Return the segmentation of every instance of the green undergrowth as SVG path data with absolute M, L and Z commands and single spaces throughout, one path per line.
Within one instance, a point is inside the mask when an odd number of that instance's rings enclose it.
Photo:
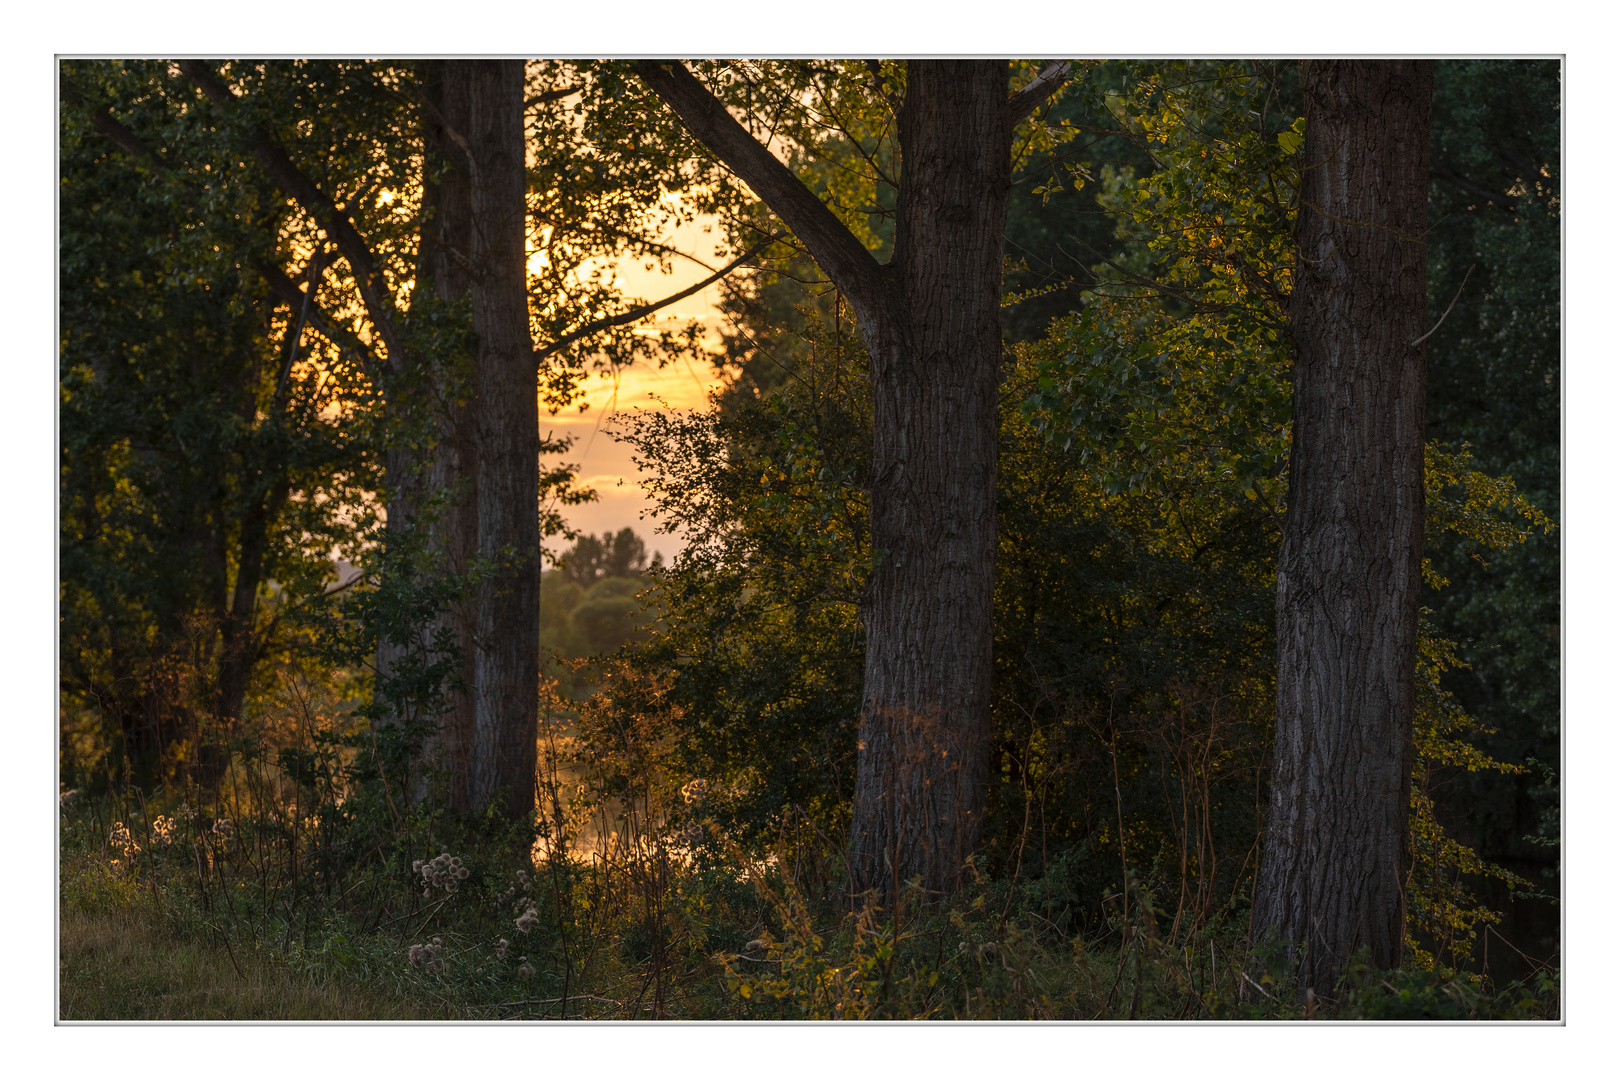
M 1337 999 L 1296 1003 L 1280 990 L 1288 978 L 1282 954 L 1250 955 L 1245 946 L 1247 912 L 1233 909 L 1192 930 L 1176 927 L 1143 886 L 1105 899 L 1106 922 L 1083 930 L 1070 926 L 1045 879 L 977 880 L 952 898 L 925 904 L 918 888 L 906 889 L 897 910 L 840 892 L 836 874 L 789 880 L 778 858 L 748 859 L 728 844 L 708 843 L 677 852 L 648 849 L 643 859 L 530 861 L 515 853 L 510 832 L 439 827 L 456 844 L 416 868 L 380 862 L 328 883 L 316 871 L 295 888 L 202 843 L 184 844 L 170 815 L 170 836 L 134 827 L 109 846 L 102 812 L 64 821 L 61 872 L 61 1016 L 63 1020 L 342 1019 L 457 1020 L 632 1019 L 1432 1020 L 1557 1018 L 1557 972 L 1507 986 L 1441 969 L 1378 972 L 1354 964 Z

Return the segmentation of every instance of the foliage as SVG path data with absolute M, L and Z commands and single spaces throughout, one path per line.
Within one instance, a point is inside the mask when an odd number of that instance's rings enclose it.
M 1502 921 L 1502 913 L 1483 905 L 1464 881 L 1465 876 L 1502 881 L 1511 890 L 1533 891 L 1532 882 L 1488 860 L 1446 832 L 1435 812 L 1440 778 L 1448 772 L 1514 774 L 1528 773 L 1527 765 L 1500 762 L 1476 746 L 1480 736 L 1495 734 L 1486 724 L 1468 714 L 1441 682 L 1445 672 L 1465 666 L 1457 655 L 1455 644 L 1439 636 L 1425 607 L 1419 631 L 1418 705 L 1415 719 L 1411 822 L 1412 863 L 1407 886 L 1408 945 L 1418 969 L 1433 969 L 1441 956 L 1449 952 L 1453 967 L 1468 964 L 1481 931 Z M 1552 522 L 1515 490 L 1510 479 L 1489 477 L 1472 469 L 1468 446 L 1448 454 L 1432 442 L 1426 449 L 1426 538 L 1430 546 L 1447 532 L 1487 550 L 1503 550 L 1526 541 L 1535 531 L 1550 532 Z M 1436 590 L 1448 584 L 1426 558 L 1424 570 L 1425 583 Z
M 624 434 L 648 472 L 665 530 L 682 529 L 689 544 L 669 569 L 655 573 L 666 615 L 637 663 L 675 676 L 672 691 L 689 719 L 683 749 L 691 776 L 725 778 L 726 820 L 757 836 L 774 830 L 784 806 L 799 806 L 830 834 L 843 827 L 853 780 L 853 746 L 863 647 L 855 606 L 870 560 L 863 490 L 870 417 L 858 346 L 843 336 L 818 343 L 780 392 L 761 399 L 739 398 L 731 409 L 689 414 L 644 413 L 625 422 Z
M 1285 505 L 1289 358 L 1285 318 L 1300 125 L 1283 109 L 1292 93 L 1281 70 L 1255 66 L 1173 63 L 1146 68 L 1134 92 L 1108 97 L 1108 107 L 1157 167 L 1141 182 L 1118 170 L 1105 170 L 1102 204 L 1116 210 L 1127 251 L 1097 272 L 1113 271 L 1099 298 L 1054 328 L 1055 348 L 1035 349 L 1036 387 L 1024 409 L 1048 440 L 1081 447 L 1081 462 L 1107 493 L 1164 493 L 1182 489 L 1204 497 L 1183 502 L 1179 520 L 1209 520 L 1236 491 L 1269 507 Z M 1530 882 L 1482 858 L 1441 827 L 1433 801 L 1447 771 L 1520 773 L 1524 767 L 1496 760 L 1473 745 L 1492 729 L 1468 717 L 1439 680 L 1460 664 L 1452 646 L 1426 624 L 1422 630 L 1412 823 L 1414 860 L 1407 898 L 1416 961 L 1433 965 L 1428 947 L 1466 962 L 1479 924 L 1500 921 L 1501 913 L 1480 904 L 1462 878 L 1494 878 L 1523 891 Z M 1427 448 L 1428 545 L 1432 553 L 1448 533 L 1478 547 L 1502 550 L 1526 542 L 1533 526 L 1545 532 L 1551 522 L 1514 491 L 1513 481 L 1470 470 L 1468 447 L 1452 453 L 1433 443 Z M 1449 584 L 1426 559 L 1425 582 L 1433 590 Z M 1262 575 L 1269 573 L 1269 546 L 1254 562 Z
M 196 143 L 195 118 L 174 113 L 160 64 L 64 63 L 62 170 L 62 646 L 65 701 L 99 715 L 112 761 L 66 761 L 74 784 L 124 763 L 145 784 L 198 764 L 214 729 L 238 719 L 250 687 L 249 671 L 292 646 L 285 615 L 320 601 L 334 579 L 333 554 L 358 558 L 381 461 L 375 397 L 351 355 L 303 340 L 296 315 L 270 295 L 255 262 L 296 258 L 296 222 L 262 182 L 224 180 L 238 165 L 227 148 Z M 139 157 L 97 133 L 111 103 L 130 111 L 153 150 Z
M 1427 343 L 1429 365 L 1428 436 L 1453 450 L 1467 443 L 1480 471 L 1511 478 L 1524 497 L 1556 523 L 1561 516 L 1561 65 L 1555 61 L 1471 60 L 1436 64 L 1428 244 L 1430 317 L 1449 311 Z M 1559 534 L 1536 529 L 1522 542 L 1481 558 L 1476 545 L 1455 535 L 1428 550 L 1435 570 L 1451 584 L 1425 598 L 1438 633 L 1455 642 L 1463 665 L 1444 673 L 1441 683 L 1486 728 L 1471 739 L 1495 759 L 1537 766 L 1518 774 L 1445 770 L 1436 811 L 1488 858 L 1535 882 L 1537 892 L 1558 893 L 1561 574 Z M 1559 922 L 1548 906 L 1512 903 L 1508 888 L 1496 887 L 1491 900 L 1511 913 L 1500 930 L 1529 953 L 1545 958 L 1559 947 Z
M 1273 563 L 1285 493 L 1290 358 L 1285 330 L 1300 111 L 1288 64 L 1130 61 L 1082 66 L 1071 90 L 1019 129 L 1000 427 L 992 786 L 985 844 L 960 895 L 927 903 L 912 889 L 891 912 L 847 891 L 843 859 L 862 680 L 861 596 L 872 564 L 865 510 L 871 419 L 865 355 L 842 302 L 764 210 L 726 182 L 621 63 L 537 62 L 530 69 L 531 210 L 540 226 L 531 282 L 548 406 L 570 407 L 583 370 L 695 346 L 695 336 L 613 327 L 592 338 L 569 336 L 638 304 L 615 286 L 614 257 L 669 264 L 658 231 L 702 208 L 723 218 L 716 258 L 771 235 L 761 271 L 729 290 L 728 386 L 706 411 L 641 413 L 621 425 L 684 552 L 664 567 L 630 529 L 599 538 L 568 535 L 562 508 L 579 497 L 567 467 L 545 473 L 542 514 L 575 545 L 542 580 L 541 808 L 529 822 L 443 810 L 429 744 L 464 668 L 443 617 L 490 566 L 440 566 L 428 534 L 459 491 L 425 491 L 416 523 L 381 540 L 382 455 L 432 445 L 434 425 L 391 401 L 466 390 L 469 312 L 413 293 L 422 220 L 418 66 L 351 61 L 232 63 L 221 69 L 245 107 L 226 119 L 162 64 L 93 61 L 63 65 L 63 783 L 64 1008 L 75 1016 L 159 1016 L 141 998 L 215 967 L 238 978 L 192 1015 L 495 1018 L 1541 1018 L 1559 1015 L 1557 970 L 1501 987 L 1484 972 L 1485 935 L 1504 937 L 1500 896 L 1536 897 L 1528 865 L 1501 860 L 1503 830 L 1534 828 L 1551 844 L 1556 775 L 1530 769 L 1558 724 L 1545 684 L 1556 494 L 1554 269 L 1558 190 L 1549 66 L 1482 61 L 1440 66 L 1431 290 L 1440 310 L 1470 263 L 1489 259 L 1431 341 L 1437 382 L 1475 396 L 1437 400 L 1427 459 L 1427 559 L 1413 781 L 1409 964 L 1393 973 L 1353 965 L 1335 1000 L 1292 1001 L 1281 954 L 1247 951 L 1247 898 L 1264 804 L 1273 704 Z M 905 67 L 887 61 L 699 64 L 697 71 L 878 254 L 892 241 L 897 184 L 894 110 Z M 249 166 L 253 124 L 266 126 L 345 210 L 378 253 L 421 368 L 387 375 L 372 363 L 376 329 L 312 223 Z M 238 710 L 221 705 L 230 597 L 251 584 L 254 650 Z M 175 733 L 146 769 L 122 769 L 137 718 L 152 716 Z M 271 288 L 270 270 L 309 284 L 318 328 Z M 152 153 L 114 150 L 108 117 L 148 142 Z M 116 940 L 131 974 L 109 979 L 96 951 Z M 1489 790 L 1518 792 L 1510 809 L 1477 809 Z M 403 661 L 375 671 L 379 643 Z

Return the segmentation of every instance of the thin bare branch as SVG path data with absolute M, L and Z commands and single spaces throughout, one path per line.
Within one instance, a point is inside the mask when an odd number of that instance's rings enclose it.
M 610 317 L 594 321 L 563 336 L 556 341 L 534 352 L 537 363 L 580 339 L 607 329 L 635 322 L 671 304 L 694 294 L 719 280 L 781 238 L 773 236 L 749 249 L 736 259 L 708 277 L 688 288 L 659 300 Z
M 560 99 L 581 92 L 585 87 L 583 83 L 569 87 L 557 88 L 526 99 L 523 106 L 526 110 L 547 102 Z
M 1462 292 L 1473 270 L 1477 264 L 1471 264 L 1451 303 L 1431 330 L 1411 342 L 1410 346 L 1414 347 L 1421 343 L 1438 330 L 1441 325 L 1454 307 Z

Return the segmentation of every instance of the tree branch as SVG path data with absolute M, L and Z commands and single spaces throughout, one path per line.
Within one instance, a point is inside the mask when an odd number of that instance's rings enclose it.
M 865 62 L 871 78 L 872 89 L 887 103 L 891 117 L 898 118 L 903 106 L 901 98 L 889 90 L 882 73 L 881 60 L 868 58 Z
M 550 101 L 560 99 L 582 91 L 585 87 L 583 83 L 575 86 L 552 89 L 525 100 L 524 105 L 525 110 Z
M 368 378 L 375 379 L 376 359 L 359 339 L 341 329 L 310 299 L 308 325 L 341 350 L 350 353 Z M 305 303 L 306 293 L 281 268 L 261 258 L 255 258 L 250 261 L 253 268 L 267 283 L 276 296 L 296 311 Z
M 274 181 L 327 231 L 350 266 L 369 315 L 383 341 L 391 363 L 397 365 L 404 363 L 405 349 L 393 317 L 394 305 L 381 272 L 369 248 L 346 214 L 337 210 L 333 202 L 294 164 L 281 144 L 263 127 L 254 125 L 254 154 Z M 238 96 L 221 82 L 208 64 L 198 60 L 183 60 L 178 63 L 182 73 L 215 104 L 229 112 L 240 107 Z
M 89 112 L 90 119 L 96 130 L 127 153 L 137 158 L 147 158 L 165 170 L 171 169 L 169 164 L 129 129 L 111 116 L 110 108 L 104 105 Z
M 1012 123 L 1015 125 L 1031 114 L 1053 94 L 1067 80 L 1072 65 L 1066 60 L 1050 64 L 1031 82 L 1009 96 L 1008 103 Z
M 831 210 L 734 118 L 722 103 L 678 61 L 640 60 L 636 68 L 644 83 L 675 112 L 689 132 L 738 176 L 781 218 L 803 243 L 820 266 L 866 318 L 876 317 L 883 307 L 884 268 Z
M 307 295 L 281 268 L 256 255 L 249 260 L 253 268 L 266 282 L 277 297 L 295 310 L 306 309 L 308 325 L 341 350 L 350 353 L 367 378 L 375 378 L 376 359 L 358 339 L 337 328 L 335 323 L 313 302 L 313 286 Z M 95 129 L 128 154 L 137 158 L 145 158 L 170 174 L 174 168 L 131 130 L 111 116 L 109 107 L 103 106 L 88 113 Z
M 635 322 L 670 304 L 694 294 L 724 277 L 737 267 L 782 237 L 772 236 L 748 250 L 742 255 L 707 278 L 688 288 L 652 303 L 646 304 L 617 315 L 594 321 L 567 334 L 547 346 L 537 349 L 535 353 L 537 363 L 582 338 L 607 329 Z

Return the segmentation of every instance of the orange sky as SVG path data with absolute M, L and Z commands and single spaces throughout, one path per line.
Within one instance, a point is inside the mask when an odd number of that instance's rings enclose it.
M 675 409 L 705 408 L 709 390 L 718 384 L 711 366 L 678 361 L 661 369 L 642 364 L 620 373 L 616 381 L 593 375 L 586 385 L 589 410 L 552 416 L 541 411 L 540 432 L 575 436 L 575 445 L 563 460 L 578 463 L 580 483 L 597 491 L 598 501 L 569 509 L 567 516 L 572 527 L 596 534 L 631 526 L 646 541 L 649 553 L 660 550 L 667 561 L 685 544 L 678 536 L 653 535 L 654 519 L 640 517 L 652 505 L 640 485 L 641 477 L 631 459 L 630 448 L 611 439 L 605 421 L 616 412 L 637 408 L 658 408 L 657 397 Z M 628 259 L 618 266 L 624 294 L 653 300 L 687 288 L 710 274 L 691 261 L 676 260 L 669 275 L 645 270 L 642 265 Z M 699 317 L 713 333 L 721 324 L 713 305 L 720 297 L 720 287 L 712 285 L 658 313 L 678 325 Z M 676 229 L 663 241 L 714 266 L 717 231 L 703 233 L 704 220 Z M 711 337 L 711 345 L 718 347 L 718 337 Z

